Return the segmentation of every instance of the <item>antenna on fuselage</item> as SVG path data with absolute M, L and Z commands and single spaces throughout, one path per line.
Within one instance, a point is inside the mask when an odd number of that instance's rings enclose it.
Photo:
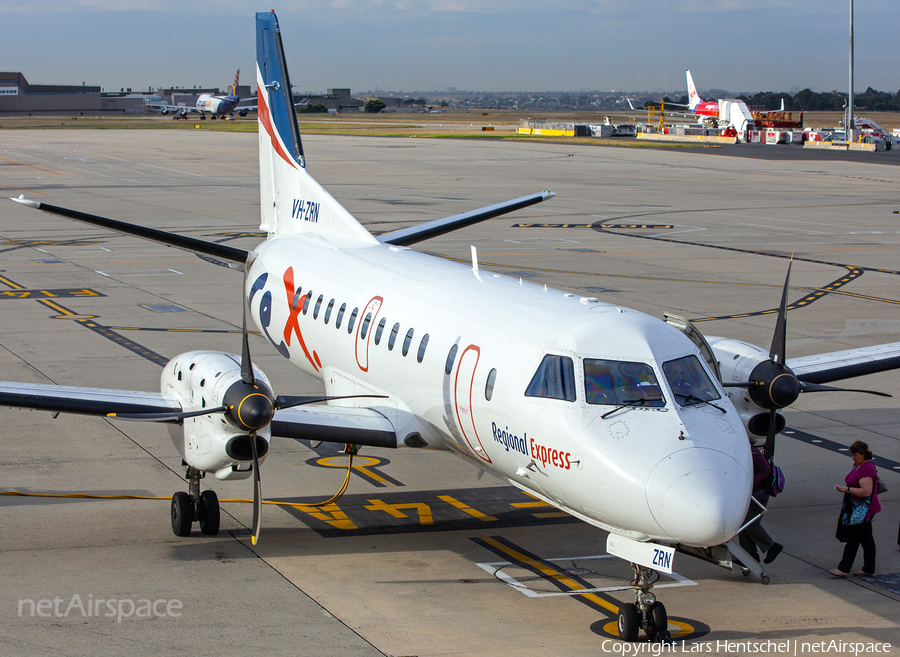
M 479 282 L 483 282 L 480 276 L 477 255 L 477 251 L 475 246 L 471 244 L 472 270 L 476 278 Z

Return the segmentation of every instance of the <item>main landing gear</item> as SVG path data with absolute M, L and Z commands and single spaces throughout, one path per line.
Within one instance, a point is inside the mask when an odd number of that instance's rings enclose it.
M 634 575 L 631 585 L 635 593 L 635 603 L 624 603 L 620 605 L 618 619 L 618 634 L 620 639 L 631 642 L 636 640 L 640 629 L 643 629 L 650 640 L 662 643 L 667 643 L 672 641 L 668 631 L 668 620 L 666 610 L 662 603 L 657 601 L 655 596 L 651 591 L 653 585 L 659 578 L 659 574 L 648 568 L 632 563 Z
M 199 522 L 201 532 L 206 535 L 214 535 L 218 533 L 220 524 L 220 511 L 218 499 L 215 491 L 211 490 L 200 491 L 200 479 L 204 477 L 204 473 L 190 466 L 186 466 L 186 478 L 189 483 L 189 492 L 179 491 L 172 496 L 171 513 L 172 530 L 176 536 L 189 536 L 194 522 Z

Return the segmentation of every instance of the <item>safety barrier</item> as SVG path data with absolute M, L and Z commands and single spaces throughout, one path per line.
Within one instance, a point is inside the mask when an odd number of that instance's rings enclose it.
M 696 135 L 683 135 L 663 134 L 642 132 L 637 134 L 637 139 L 652 141 L 684 143 L 737 144 L 738 142 L 738 137 L 727 137 L 708 135 L 710 136 Z
M 516 130 L 518 134 L 549 136 L 575 137 L 575 132 L 574 128 L 570 130 L 549 129 L 541 128 L 525 128 L 521 127 Z

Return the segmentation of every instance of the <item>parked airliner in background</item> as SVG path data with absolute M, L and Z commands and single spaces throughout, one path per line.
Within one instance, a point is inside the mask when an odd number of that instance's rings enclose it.
M 194 107 L 179 106 L 155 103 L 149 103 L 145 106 L 152 108 L 160 108 L 160 113 L 164 115 L 175 113 L 185 117 L 188 113 L 201 113 L 201 119 L 205 119 L 208 112 L 212 119 L 233 115 L 238 104 L 242 99 L 236 94 L 239 83 L 240 70 L 238 68 L 231 90 L 231 94 L 224 96 L 220 96 L 209 94 L 201 94 L 198 98 Z M 237 109 L 237 113 L 242 117 L 247 115 L 250 110 L 255 110 L 256 106 L 244 106 Z
M 172 530 L 186 537 L 196 520 L 205 535 L 219 531 L 219 506 L 214 490 L 200 491 L 200 478 L 208 473 L 221 480 L 254 478 L 253 542 L 259 537 L 261 506 L 260 470 L 273 438 L 297 438 L 359 446 L 444 450 L 608 533 L 607 550 L 633 563 L 635 602 L 619 607 L 619 636 L 633 641 L 641 628 L 655 640 L 667 639 L 667 612 L 651 591 L 656 569 L 671 573 L 675 546 L 729 546 L 747 560 L 734 541 L 750 502 L 752 469 L 747 430 L 764 435 L 773 448 L 779 408 L 791 403 L 806 384 L 784 361 L 784 299 L 771 352 L 721 337 L 710 345 L 688 322 L 670 317 L 668 323 L 636 311 L 481 270 L 474 249 L 471 267 L 410 250 L 409 245 L 552 198 L 549 190 L 374 237 L 308 174 L 275 12 L 256 14 L 261 216 L 267 240 L 251 251 L 103 218 L 19 197 L 20 204 L 228 261 L 243 269 L 244 326 L 241 355 L 196 350 L 176 356 L 163 368 L 160 393 L 0 382 L 0 405 L 166 423 L 186 467 L 187 489 L 172 496 Z M 276 395 L 264 373 L 250 362 L 246 312 L 277 352 L 324 383 L 325 395 L 314 398 Z M 852 372 L 834 364 L 862 360 L 852 354 L 822 355 L 811 365 L 821 382 L 896 366 L 897 345 L 866 350 L 867 365 Z
M 702 116 L 706 116 L 717 117 L 719 113 L 719 106 L 718 102 L 712 101 L 705 101 L 700 98 L 690 72 L 690 70 L 686 70 L 686 76 L 688 96 L 688 109 L 693 113 Z
M 686 70 L 686 76 L 688 95 L 688 107 L 691 112 L 698 115 L 703 116 L 718 117 L 720 109 L 717 101 L 705 101 L 701 99 L 694 84 L 690 70 Z M 776 111 L 785 112 L 785 107 L 784 100 L 782 97 L 780 109 Z

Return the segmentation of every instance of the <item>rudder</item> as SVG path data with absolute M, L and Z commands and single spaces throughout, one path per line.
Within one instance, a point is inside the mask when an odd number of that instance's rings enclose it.
M 686 70 L 686 75 L 688 95 L 688 104 L 691 111 L 695 110 L 698 105 L 703 102 L 698 93 L 690 72 L 690 70 Z

